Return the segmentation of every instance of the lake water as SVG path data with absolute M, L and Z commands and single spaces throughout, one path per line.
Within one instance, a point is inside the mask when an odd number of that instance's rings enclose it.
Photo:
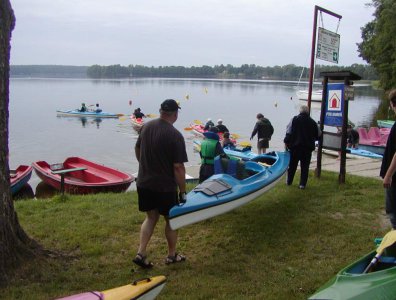
M 299 105 L 304 104 L 296 98 L 297 82 L 185 79 L 149 79 L 115 80 L 63 79 L 10 79 L 10 101 L 9 150 L 10 168 L 15 168 L 21 164 L 30 164 L 35 161 L 44 160 L 50 163 L 63 162 L 66 157 L 78 156 L 131 173 L 137 172 L 138 166 L 134 153 L 134 147 L 137 135 L 128 118 L 110 119 L 84 119 L 73 117 L 57 117 L 56 110 L 61 109 L 65 110 L 79 108 L 82 102 L 91 105 L 98 102 L 103 110 L 107 112 L 130 114 L 136 107 L 140 107 L 144 113 L 158 114 L 160 103 L 167 98 L 179 99 L 182 108 L 175 126 L 184 134 L 189 158 L 187 166 L 199 164 L 199 155 L 193 152 L 193 137 L 191 132 L 183 130 L 194 120 L 204 121 L 209 117 L 215 121 L 220 117 L 229 130 L 242 136 L 238 141 L 248 141 L 256 120 L 255 115 L 260 112 L 271 121 L 275 129 L 270 145 L 270 150 L 283 150 L 283 139 L 286 127 L 291 118 L 298 113 Z M 356 85 L 355 90 L 355 100 L 350 102 L 348 118 L 358 126 L 369 126 L 380 101 L 378 93 L 370 87 Z M 34 193 L 40 180 L 34 173 L 29 183 Z M 319 103 L 312 103 L 312 117 L 319 120 Z

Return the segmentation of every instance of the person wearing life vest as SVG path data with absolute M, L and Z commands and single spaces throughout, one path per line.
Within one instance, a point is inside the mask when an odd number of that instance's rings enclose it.
M 213 132 L 209 131 L 204 133 L 205 137 L 201 144 L 200 157 L 201 155 L 201 164 L 199 178 L 199 183 L 200 183 L 207 179 L 214 174 L 214 158 L 219 155 L 224 154 L 224 151 L 219 141 L 219 136 Z

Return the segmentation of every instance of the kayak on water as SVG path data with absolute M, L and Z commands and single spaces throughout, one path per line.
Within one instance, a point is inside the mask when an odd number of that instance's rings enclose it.
M 121 116 L 123 114 L 118 114 L 106 112 L 101 111 L 103 112 L 88 111 L 82 112 L 77 109 L 73 110 L 58 110 L 56 111 L 58 116 L 69 116 L 86 117 L 105 118 L 117 118 Z

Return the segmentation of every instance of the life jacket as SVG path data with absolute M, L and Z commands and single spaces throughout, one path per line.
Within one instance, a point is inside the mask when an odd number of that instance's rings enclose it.
M 201 144 L 201 163 L 204 164 L 209 164 L 213 165 L 216 152 L 216 149 L 218 141 L 213 139 L 212 139 L 207 138 L 203 140 Z

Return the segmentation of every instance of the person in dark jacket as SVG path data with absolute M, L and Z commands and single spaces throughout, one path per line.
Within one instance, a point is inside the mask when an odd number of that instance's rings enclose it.
M 308 179 L 309 167 L 311 160 L 312 152 L 315 148 L 315 141 L 320 137 L 320 131 L 316 122 L 309 116 L 309 108 L 304 105 L 300 107 L 300 114 L 292 118 L 287 127 L 286 134 L 284 141 L 285 145 L 290 151 L 290 161 L 287 176 L 287 185 L 291 185 L 299 162 L 300 162 L 301 172 L 299 187 L 301 189 L 305 189 Z
M 258 113 L 256 117 L 257 119 L 255 126 L 251 135 L 250 140 L 252 140 L 256 134 L 257 133 L 258 140 L 257 144 L 258 154 L 266 153 L 266 149 L 270 148 L 269 147 L 269 142 L 273 134 L 274 130 L 274 129 L 271 123 L 268 119 L 264 117 L 264 115 L 260 113 Z
M 396 122 L 392 127 L 387 141 L 380 171 L 380 175 L 383 179 L 383 186 L 385 189 L 385 206 L 386 212 L 388 216 L 393 229 L 396 229 L 396 173 L 395 175 L 396 167 Z M 393 89 L 389 94 L 390 106 L 396 114 L 396 89 Z
M 137 119 L 141 118 L 146 117 L 144 113 L 142 112 L 140 108 L 139 108 L 135 109 L 135 110 L 133 114 L 133 116 Z
M 359 135 L 358 131 L 353 128 L 352 124 L 348 124 L 347 131 L 347 147 L 350 148 L 357 148 L 359 143 Z
M 208 118 L 206 123 L 204 127 L 204 130 L 209 130 L 212 126 L 213 128 L 214 124 L 212 120 L 210 119 L 212 118 Z
M 87 108 L 84 102 L 83 104 L 82 102 L 81 107 L 79 110 L 79 112 L 86 112 L 87 110 Z
M 216 127 L 217 127 L 218 131 L 218 132 L 222 133 L 227 132 L 229 132 L 228 128 L 223 124 L 223 120 L 222 119 L 218 119 Z

